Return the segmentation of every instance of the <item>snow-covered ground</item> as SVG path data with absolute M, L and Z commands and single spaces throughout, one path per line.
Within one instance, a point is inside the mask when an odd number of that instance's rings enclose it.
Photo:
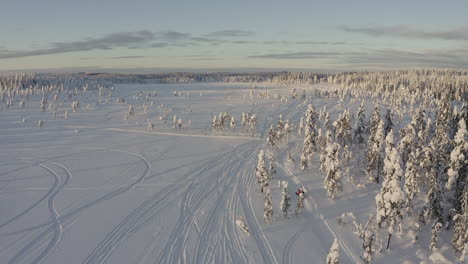
M 333 200 L 328 199 L 319 165 L 319 153 L 306 171 L 300 170 L 299 162 L 303 138 L 295 133 L 275 148 L 267 147 L 266 138 L 270 124 L 276 124 L 279 114 L 297 125 L 310 102 L 319 110 L 325 105 L 334 121 L 345 107 L 355 113 L 360 102 L 343 105 L 335 99 L 328 100 L 312 96 L 307 100 L 289 98 L 290 87 L 219 83 L 200 83 L 196 84 L 174 84 L 116 85 L 112 95 L 99 97 L 96 90 L 79 95 L 80 109 L 72 113 L 71 101 L 62 96 L 58 101 L 56 118 L 51 111 L 40 112 L 41 95 L 32 96 L 23 110 L 16 104 L 0 113 L 0 263 L 324 263 L 335 237 L 339 243 L 340 263 L 361 263 L 362 241 L 354 232 L 351 222 L 340 226 L 336 220 L 342 213 L 352 212 L 363 226 L 375 211 L 375 196 L 381 187 L 376 185 L 363 188 L 344 179 L 344 190 Z M 433 254 L 426 247 L 430 234 L 421 234 L 420 244 L 409 243 L 408 233 L 396 234 L 389 251 L 385 250 L 375 256 L 376 263 L 455 263 L 446 237 L 441 237 L 443 247 Z M 270 225 L 263 222 L 263 195 L 256 183 L 255 172 L 258 152 L 262 149 L 274 156 L 277 174 L 270 184 L 273 200 L 273 220 Z M 307 190 L 303 213 L 285 219 L 280 211 L 281 188 L 278 183 L 281 179 L 288 181 L 293 210 L 296 204 L 295 190 L 302 184 Z M 213 117 L 221 112 L 227 112 L 236 119 L 237 128 L 214 132 L 211 128 Z M 259 119 L 255 133 L 244 132 L 240 120 L 242 112 L 255 113 Z M 182 121 L 182 129 L 172 128 L 174 115 Z M 248 234 L 235 223 L 242 218 L 249 230 Z M 315 88 L 328 89 L 327 85 L 303 87 L 308 91 Z M 268 99 L 256 97 L 262 91 L 269 91 Z M 356 172 L 356 181 L 365 181 L 363 173 Z M 135 112 L 124 120 L 130 104 Z M 370 100 L 366 102 L 368 117 L 373 105 Z M 296 163 L 287 162 L 288 151 Z M 126 103 L 117 103 L 118 97 L 124 98 Z M 68 111 L 69 119 L 64 119 L 64 111 Z M 42 128 L 37 127 L 39 120 L 43 121 Z M 147 128 L 150 121 L 154 128 Z M 159 119 L 165 115 L 168 121 Z

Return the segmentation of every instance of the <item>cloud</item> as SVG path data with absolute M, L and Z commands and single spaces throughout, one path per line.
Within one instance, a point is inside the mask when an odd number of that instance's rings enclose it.
M 233 41 L 230 43 L 235 44 L 249 44 L 254 42 L 248 41 L 240 40 L 238 41 Z
M 221 31 L 216 31 L 208 34 L 207 36 L 219 38 L 228 37 L 247 37 L 254 36 L 255 34 L 255 32 L 243 30 L 223 30 Z
M 157 36 L 163 39 L 168 40 L 177 40 L 186 39 L 190 37 L 191 35 L 187 33 L 183 33 L 174 31 L 164 31 L 156 33 Z
M 329 52 L 317 51 L 315 52 L 300 52 L 282 53 L 270 54 L 258 55 L 248 56 L 248 58 L 252 58 L 259 59 L 257 58 L 266 59 L 304 59 L 319 58 L 338 57 L 354 55 L 363 55 L 367 53 L 355 52 Z
M 112 57 L 109 59 L 129 59 L 144 58 L 148 58 L 151 56 L 115 56 L 117 57 Z
M 377 37 L 380 36 L 396 36 L 408 38 L 427 39 L 457 40 L 468 40 L 468 26 L 456 28 L 456 29 L 436 31 L 430 31 L 422 29 L 414 28 L 410 26 L 406 25 L 398 25 L 394 26 L 358 27 L 339 26 L 338 29 L 346 32 L 357 33 L 363 33 L 368 35 Z
M 25 57 L 43 55 L 64 53 L 94 50 L 109 50 L 116 47 L 127 47 L 130 45 L 144 44 L 155 39 L 155 33 L 145 30 L 132 32 L 125 32 L 109 34 L 98 38 L 86 38 L 80 41 L 64 42 L 55 42 L 51 43 L 49 48 L 38 49 L 26 51 L 12 51 L 8 50 L 0 51 L 0 59 L 10 58 Z
M 402 67 L 400 66 L 409 67 L 439 67 L 462 68 L 468 68 L 468 59 L 466 55 L 468 54 L 468 49 L 446 50 L 409 51 L 390 49 L 380 49 L 361 56 L 350 56 L 344 59 L 344 62 L 354 66 L 367 67 L 372 67 L 374 66 L 391 68 L 392 67 Z
M 205 36 L 192 36 L 191 34 L 177 31 L 156 31 L 142 30 L 133 32 L 123 32 L 108 34 L 100 37 L 86 38 L 77 41 L 65 42 L 55 42 L 51 43 L 45 48 L 37 48 L 29 50 L 10 50 L 0 47 L 0 59 L 14 58 L 67 53 L 74 52 L 97 50 L 110 50 L 119 47 L 125 47 L 129 49 L 163 48 L 166 47 L 177 47 L 194 46 L 204 44 L 217 45 L 227 41 L 222 38 L 231 37 L 245 37 L 255 35 L 254 32 L 241 30 L 226 30 L 213 32 Z

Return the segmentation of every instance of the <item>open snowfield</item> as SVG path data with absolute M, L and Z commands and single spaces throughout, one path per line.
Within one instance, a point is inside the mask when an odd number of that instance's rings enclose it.
M 17 104 L 0 112 L 0 263 L 122 263 L 323 263 L 335 237 L 340 243 L 340 263 L 361 263 L 362 241 L 353 231 L 352 224 L 339 225 L 335 219 L 344 213 L 352 212 L 363 226 L 375 211 L 375 196 L 380 189 L 378 185 L 362 188 L 344 178 L 343 191 L 333 200 L 328 199 L 319 165 L 319 153 L 306 171 L 300 170 L 299 163 L 303 138 L 296 133 L 276 148 L 267 146 L 266 137 L 271 124 L 276 124 L 279 115 L 297 124 L 311 102 L 318 111 L 325 105 L 333 121 L 347 107 L 355 114 L 360 102 L 342 104 L 334 99 L 327 100 L 311 96 L 306 100 L 289 98 L 290 86 L 280 86 L 222 83 L 199 83 L 195 84 L 117 84 L 112 94 L 99 97 L 95 90 L 79 94 L 80 110 L 71 112 L 71 103 L 63 94 L 58 101 L 56 118 L 50 111 L 40 112 L 41 95 L 33 95 L 22 110 Z M 396 234 L 390 249 L 376 254 L 375 263 L 456 263 L 448 245 L 450 237 L 440 236 L 442 247 L 435 253 L 425 248 L 430 238 L 430 226 L 417 244 L 409 243 L 408 232 Z M 263 222 L 263 198 L 254 174 L 260 149 L 274 156 L 277 175 L 270 182 L 274 212 L 272 225 Z M 281 189 L 278 180 L 288 180 L 293 210 L 296 205 L 295 191 L 302 184 L 307 192 L 304 211 L 285 220 L 280 210 Z M 211 122 L 222 111 L 236 117 L 236 129 L 227 128 L 219 132 L 212 131 Z M 257 114 L 258 122 L 255 133 L 244 132 L 239 120 L 242 112 Z M 269 98 L 250 97 L 251 90 L 256 94 L 262 91 L 269 91 Z M 182 120 L 182 129 L 174 129 L 172 122 L 174 115 Z M 235 222 L 244 218 L 250 233 L 244 232 Z M 352 171 L 357 182 L 365 182 L 364 172 Z M 314 88 L 329 89 L 327 85 L 304 86 L 308 92 Z M 134 114 L 125 119 L 130 104 L 134 106 Z M 287 152 L 291 153 L 296 163 L 287 162 Z M 370 99 L 366 104 L 368 117 L 373 103 Z M 117 103 L 118 97 L 124 98 L 126 103 Z M 42 128 L 37 127 L 39 120 L 43 120 Z M 68 119 L 63 118 L 66 110 L 69 115 Z M 165 114 L 168 121 L 159 120 Z M 148 121 L 155 126 L 148 129 Z

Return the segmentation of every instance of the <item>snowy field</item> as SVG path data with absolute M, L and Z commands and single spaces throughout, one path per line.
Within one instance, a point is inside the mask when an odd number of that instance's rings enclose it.
M 11 107 L 0 112 L 0 263 L 300 263 L 324 263 L 335 237 L 339 243 L 340 263 L 362 263 L 362 241 L 354 231 L 351 217 L 338 225 L 337 217 L 351 211 L 356 221 L 364 226 L 376 209 L 375 197 L 380 189 L 380 185 L 368 185 L 364 171 L 358 167 L 352 171 L 353 179 L 343 178 L 343 189 L 334 200 L 328 198 L 320 168 L 320 154 L 315 154 L 307 169 L 302 171 L 299 164 L 304 137 L 293 131 L 289 137 L 272 147 L 266 141 L 270 125 L 276 126 L 279 115 L 296 126 L 311 102 L 317 111 L 325 106 L 333 121 L 347 108 L 355 115 L 361 101 L 340 102 L 335 98 L 314 97 L 311 91 L 331 89 L 329 84 L 298 86 L 298 93 L 305 87 L 308 99 L 290 99 L 290 86 L 276 86 L 264 84 L 198 83 L 194 84 L 116 84 L 110 96 L 108 89 L 101 97 L 95 89 L 76 95 L 73 100 L 79 100 L 79 109 L 72 111 L 72 101 L 63 94 L 55 101 L 55 117 L 52 110 L 40 111 L 42 95 L 33 95 L 22 109 L 16 101 Z M 411 232 L 395 233 L 390 249 L 375 253 L 375 263 L 458 263 L 450 247 L 448 234 L 440 237 L 441 248 L 435 253 L 428 250 L 431 227 L 425 227 L 417 244 L 411 243 Z M 263 148 L 267 160 L 273 155 L 276 174 L 270 182 L 274 213 L 271 224 L 264 223 L 264 197 L 256 181 L 255 171 L 259 153 Z M 213 118 L 221 112 L 227 112 L 235 118 L 236 127 L 216 131 L 212 129 Z M 280 209 L 281 187 L 278 181 L 288 181 L 291 199 L 291 211 L 286 219 Z M 257 114 L 256 131 L 244 131 L 241 121 L 242 112 Z M 294 193 L 302 184 L 306 191 L 304 208 L 300 214 L 293 214 L 298 199 Z M 365 102 L 367 117 L 371 114 L 373 103 L 370 99 Z M 249 231 L 245 231 L 236 224 L 237 219 L 243 219 Z M 173 128 L 174 114 L 181 123 L 182 128 Z M 129 114 L 129 103 L 133 108 L 133 114 Z M 288 160 L 288 151 L 295 161 Z

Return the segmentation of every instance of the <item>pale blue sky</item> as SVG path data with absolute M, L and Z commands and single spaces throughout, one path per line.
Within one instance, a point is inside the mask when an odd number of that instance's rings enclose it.
M 0 70 L 65 68 L 86 70 L 111 69 L 119 70 L 164 68 L 184 70 L 207 69 L 305 69 L 318 70 L 374 69 L 419 66 L 468 68 L 468 1 L 431 1 L 301 1 L 251 0 L 223 1 L 217 0 L 193 1 L 163 1 L 83 0 L 79 1 L 59 0 L 0 0 Z

